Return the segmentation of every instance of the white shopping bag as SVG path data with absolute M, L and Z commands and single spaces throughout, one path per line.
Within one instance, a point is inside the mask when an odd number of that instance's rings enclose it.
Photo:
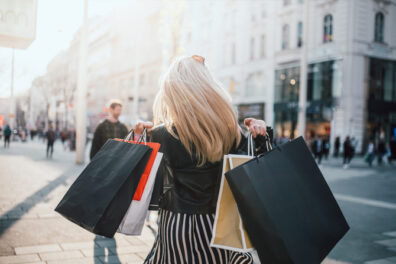
M 154 186 L 156 175 L 163 156 L 163 153 L 158 152 L 153 165 L 141 199 L 141 201 L 133 200 L 118 229 L 117 232 L 122 233 L 128 235 L 141 235 L 151 198 Z

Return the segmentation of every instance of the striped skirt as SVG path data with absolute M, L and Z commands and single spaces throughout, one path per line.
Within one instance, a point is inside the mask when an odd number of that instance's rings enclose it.
M 210 247 L 210 240 L 212 236 L 212 229 L 215 217 L 214 214 L 192 214 L 176 213 L 166 210 L 160 210 L 159 217 L 159 223 L 158 232 L 152 249 L 144 263 L 147 264 L 177 264 L 181 263 L 192 264 L 207 264 L 211 263 L 234 264 L 240 264 L 253 263 L 253 259 L 251 253 L 242 253 L 218 248 Z

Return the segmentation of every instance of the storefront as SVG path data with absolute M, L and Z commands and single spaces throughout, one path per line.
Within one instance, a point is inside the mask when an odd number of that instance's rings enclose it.
M 367 111 L 367 133 L 366 140 L 371 139 L 377 141 L 380 139 L 384 139 L 387 143 L 396 136 L 396 61 L 392 61 L 373 58 L 368 58 L 368 76 Z
M 250 117 L 262 120 L 265 120 L 265 114 L 264 110 L 265 108 L 265 104 L 263 103 L 253 103 L 249 104 L 239 104 L 237 107 L 238 116 L 238 120 L 239 124 L 243 124 L 245 118 Z
M 338 99 L 341 93 L 341 74 L 340 67 L 341 61 L 333 60 L 308 65 L 307 84 L 307 97 L 306 120 L 306 132 L 311 136 L 318 135 L 329 136 L 331 129 L 330 125 L 333 117 L 333 109 L 338 103 Z M 289 67 L 291 68 L 280 69 L 275 72 L 275 102 L 274 106 L 275 116 L 275 124 L 276 134 L 278 137 L 283 136 L 293 138 L 297 135 L 298 109 L 299 93 L 299 88 L 300 67 Z
M 300 71 L 300 67 L 290 67 L 288 68 L 280 69 L 275 71 L 275 97 L 274 110 L 275 114 L 274 118 L 275 128 L 275 136 L 278 137 L 294 138 L 297 133 L 297 120 L 298 112 L 299 90 Z
M 333 116 L 334 107 L 338 104 L 341 93 L 341 70 L 340 72 L 341 61 L 332 60 L 319 63 L 310 64 L 308 68 L 307 85 L 307 98 L 306 121 L 306 130 L 310 136 L 318 135 L 330 137 L 331 123 Z

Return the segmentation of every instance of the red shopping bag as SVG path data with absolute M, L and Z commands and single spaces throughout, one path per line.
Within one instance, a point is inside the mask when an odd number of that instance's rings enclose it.
M 140 201 L 142 197 L 144 189 L 148 180 L 151 170 L 160 147 L 160 143 L 150 142 L 145 142 L 147 143 L 120 139 L 116 138 L 115 140 L 120 141 L 122 141 L 134 144 L 140 144 L 149 146 L 152 150 L 149 160 L 141 177 L 138 186 L 134 195 L 133 200 L 135 200 Z

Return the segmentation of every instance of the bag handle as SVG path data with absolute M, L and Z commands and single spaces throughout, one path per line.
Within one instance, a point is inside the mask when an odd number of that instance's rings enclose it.
M 250 131 L 247 138 L 248 144 L 247 142 L 248 146 L 248 156 L 249 156 L 253 157 L 254 155 L 254 144 L 253 137 L 251 132 Z
M 137 143 L 142 143 L 143 141 L 146 146 L 147 138 L 147 130 L 148 129 L 144 128 L 142 135 L 138 138 Z M 135 133 L 133 129 L 131 129 L 128 134 L 127 134 L 123 140 L 125 142 L 132 139 L 133 141 L 135 134 Z

